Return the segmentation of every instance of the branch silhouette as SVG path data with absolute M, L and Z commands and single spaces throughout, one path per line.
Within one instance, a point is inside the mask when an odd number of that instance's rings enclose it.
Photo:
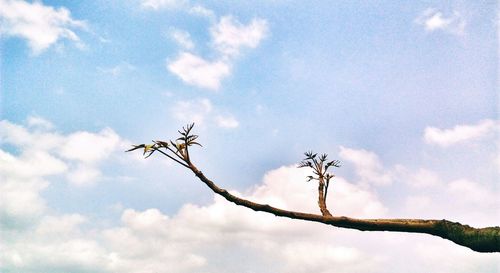
M 326 171 L 331 167 L 340 167 L 339 161 L 335 160 L 327 162 L 327 154 L 319 156 L 310 152 L 305 153 L 306 157 L 297 167 L 311 167 L 315 176 L 307 176 L 308 181 L 318 180 L 318 205 L 322 215 L 286 210 L 240 198 L 230 193 L 225 189 L 221 188 L 206 176 L 193 164 L 189 155 L 189 147 L 195 145 L 202 146 L 196 141 L 199 136 L 191 134 L 194 123 L 186 126 L 178 131 L 181 136 L 175 141 L 153 141 L 153 144 L 145 144 L 135 145 L 126 152 L 142 149 L 146 158 L 150 157 L 153 153 L 158 152 L 191 171 L 195 176 L 215 193 L 223 197 L 230 202 L 257 211 L 267 212 L 276 216 L 321 223 L 342 228 L 354 229 L 362 231 L 387 231 L 429 234 L 446 239 L 477 252 L 500 252 L 500 226 L 477 228 L 443 219 L 439 220 L 411 219 L 360 219 L 341 216 L 332 216 L 326 206 L 326 201 L 329 184 L 334 175 Z

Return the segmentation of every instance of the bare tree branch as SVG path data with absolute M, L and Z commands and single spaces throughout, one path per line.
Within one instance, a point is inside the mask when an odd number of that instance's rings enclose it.
M 215 193 L 220 195 L 232 203 L 249 208 L 255 211 L 260 211 L 270 213 L 277 216 L 308 221 L 317 222 L 342 228 L 355 229 L 362 231 L 392 231 L 429 234 L 449 240 L 457 244 L 471 249 L 478 252 L 500 252 L 500 227 L 475 228 L 455 222 L 444 220 L 398 219 L 359 219 L 342 216 L 325 216 L 294 211 L 285 210 L 273 207 L 267 204 L 256 203 L 233 195 L 226 190 L 219 187 L 207 177 L 192 164 L 189 167 L 193 173 Z
M 180 132 L 182 137 L 177 140 L 182 140 L 182 145 L 177 145 L 173 142 L 155 141 L 153 145 L 139 144 L 126 152 L 144 148 L 144 153 L 148 158 L 153 152 L 157 151 L 192 171 L 196 177 L 209 187 L 215 193 L 222 196 L 227 200 L 237 205 L 249 208 L 255 211 L 267 212 L 277 216 L 321 223 L 337 227 L 367 231 L 384 231 L 418 233 L 434 235 L 451 241 L 457 244 L 478 252 L 500 252 L 500 226 L 475 228 L 455 222 L 444 220 L 400 219 L 359 219 L 342 216 L 332 216 L 326 207 L 326 199 L 329 181 L 334 175 L 325 172 L 331 166 L 340 167 L 339 161 L 333 160 L 323 165 L 326 160 L 326 154 L 320 156 L 320 160 L 315 159 L 317 155 L 310 152 L 305 153 L 306 157 L 297 167 L 310 167 L 318 177 L 307 176 L 308 181 L 318 180 L 319 184 L 318 193 L 319 193 L 318 202 L 322 215 L 286 210 L 273 207 L 267 204 L 261 204 L 232 195 L 225 189 L 221 188 L 203 174 L 190 160 L 188 150 L 190 146 L 200 144 L 194 141 L 198 136 L 189 134 L 194 124 L 190 124 Z M 171 143 L 175 150 L 169 147 Z M 165 148 L 165 152 L 159 149 Z M 327 181 L 325 186 L 325 178 Z

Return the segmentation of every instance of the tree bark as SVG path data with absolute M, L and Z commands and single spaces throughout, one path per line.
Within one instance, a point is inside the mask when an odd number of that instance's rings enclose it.
M 273 207 L 267 204 L 261 204 L 237 197 L 231 194 L 226 190 L 219 187 L 209 179 L 189 161 L 189 169 L 204 183 L 215 193 L 221 195 L 227 200 L 241 206 L 249 208 L 255 211 L 260 211 L 270 213 L 277 216 L 303 220 L 307 221 L 318 222 L 337 227 L 360 230 L 361 231 L 389 231 L 419 233 L 434 235 L 451 241 L 457 244 L 478 252 L 500 252 L 500 227 L 475 228 L 455 222 L 444 220 L 398 219 L 359 219 L 342 216 L 338 216 L 334 217 L 330 215 L 326 216 L 286 210 Z

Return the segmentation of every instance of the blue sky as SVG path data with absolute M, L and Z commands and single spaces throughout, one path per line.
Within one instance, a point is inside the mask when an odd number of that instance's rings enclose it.
M 311 272 L 360 272 L 423 272 L 498 272 L 499 255 L 477 254 L 446 241 L 423 235 L 363 233 L 274 218 L 233 206 L 217 198 L 185 170 L 160 157 L 143 160 L 140 155 L 122 153 L 132 144 L 173 138 L 180 127 L 192 121 L 204 147 L 193 152 L 199 168 L 223 187 L 236 191 L 243 196 L 285 208 L 316 212 L 314 186 L 304 182 L 307 173 L 294 167 L 307 149 L 327 153 L 343 162 L 331 191 L 329 207 L 333 214 L 361 217 L 444 218 L 475 226 L 498 225 L 499 212 L 498 99 L 498 3 L 491 1 L 417 1 L 396 3 L 391 1 L 238 1 L 150 0 L 103 1 L 44 1 L 0 0 L 1 65 L 0 70 L 0 223 L 0 268 L 6 272 Z

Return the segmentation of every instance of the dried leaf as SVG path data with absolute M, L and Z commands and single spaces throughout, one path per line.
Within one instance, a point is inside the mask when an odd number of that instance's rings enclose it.
M 138 145 L 131 145 L 134 147 L 130 149 L 125 151 L 125 152 L 129 152 L 142 148 L 146 147 L 145 146 L 145 144 L 142 144 Z

